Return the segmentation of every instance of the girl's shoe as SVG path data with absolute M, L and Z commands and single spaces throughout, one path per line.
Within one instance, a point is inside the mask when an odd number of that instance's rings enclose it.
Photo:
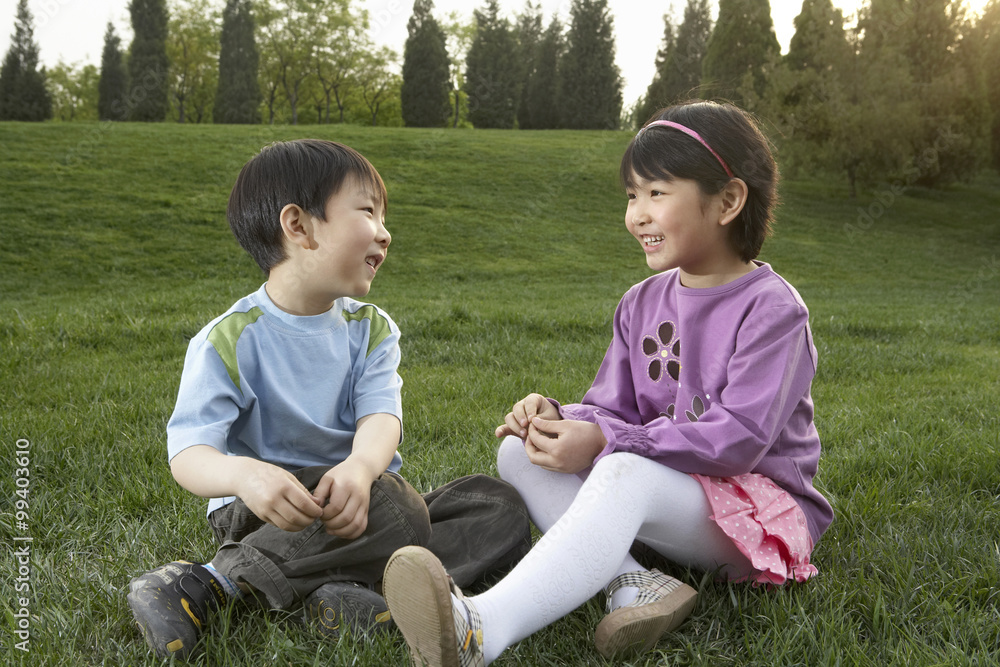
M 397 550 L 388 560 L 383 579 L 383 593 L 394 621 L 402 632 L 409 648 L 413 665 L 435 667 L 486 667 L 482 649 L 482 626 L 480 618 L 472 604 L 461 602 L 466 613 L 452 603 L 452 594 L 462 602 L 463 596 L 436 556 L 423 547 L 409 546 Z
M 654 569 L 650 571 L 628 572 L 617 577 L 604 589 L 607 596 L 607 614 L 597 627 L 595 634 L 595 646 L 603 656 L 608 657 L 624 652 L 644 652 L 652 649 L 663 635 L 679 626 L 694 608 L 697 594 L 693 588 Z M 615 591 L 627 587 L 639 588 L 639 592 L 635 600 L 627 605 L 611 610 L 611 599 Z

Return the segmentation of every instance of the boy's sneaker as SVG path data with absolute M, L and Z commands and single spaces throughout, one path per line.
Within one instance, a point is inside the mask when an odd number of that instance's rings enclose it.
M 206 568 L 199 564 L 183 561 L 175 561 L 148 572 L 132 580 L 127 599 L 137 624 L 151 649 L 161 658 L 175 657 L 184 658 L 191 654 L 206 623 L 210 612 L 217 610 L 226 603 L 227 597 L 222 586 Z
M 303 607 L 305 620 L 316 626 L 322 634 L 335 639 L 345 630 L 349 628 L 353 633 L 365 635 L 389 631 L 394 625 L 384 598 L 368 587 L 356 582 L 333 582 L 322 585 L 305 598 Z
M 605 589 L 607 596 L 607 614 L 597 627 L 595 635 L 595 646 L 605 658 L 624 652 L 644 652 L 652 649 L 663 635 L 679 626 L 694 608 L 697 594 L 693 588 L 656 570 L 629 572 L 616 577 Z M 627 605 L 611 610 L 611 598 L 615 591 L 627 587 L 639 588 L 639 592 L 635 600 Z
M 431 667 L 485 667 L 485 660 L 482 650 L 482 622 L 473 604 L 464 601 L 461 591 L 454 583 L 439 560 L 429 551 L 421 547 L 409 546 L 396 550 L 387 563 L 383 580 L 383 591 L 389 608 L 409 647 L 413 664 Z M 453 604 L 453 595 L 461 602 L 464 610 Z

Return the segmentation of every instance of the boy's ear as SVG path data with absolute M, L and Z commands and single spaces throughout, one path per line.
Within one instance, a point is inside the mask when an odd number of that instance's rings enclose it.
M 724 187 L 719 195 L 721 204 L 720 219 L 720 225 L 728 225 L 741 211 L 747 202 L 748 190 L 746 183 L 742 179 L 736 178 L 732 178 Z
M 281 211 L 279 217 L 284 236 L 289 243 L 307 250 L 312 248 L 313 244 L 312 231 L 312 216 L 296 204 L 287 204 Z

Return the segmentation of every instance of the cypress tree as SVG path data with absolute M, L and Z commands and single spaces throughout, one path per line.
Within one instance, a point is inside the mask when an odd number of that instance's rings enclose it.
M 708 0 L 688 0 L 683 20 L 671 42 L 667 42 L 673 27 L 665 16 L 665 48 L 657 53 L 657 72 L 647 91 L 644 106 L 640 109 L 639 120 L 643 122 L 657 110 L 670 104 L 695 96 L 701 82 L 702 65 L 712 28 L 712 24 Z
M 130 0 L 129 9 L 134 34 L 128 61 L 129 83 L 129 120 L 155 122 L 165 120 L 169 108 L 168 91 L 169 86 L 168 75 L 169 64 L 166 51 L 166 44 L 168 17 L 164 0 Z
M 14 33 L 11 37 L 11 45 L 0 67 L 0 120 L 41 121 L 51 118 L 52 114 L 51 98 L 46 86 L 46 78 L 44 69 L 38 70 L 39 49 L 33 40 L 33 18 L 27 6 L 27 0 L 20 0 L 17 7 Z
M 553 17 L 552 21 L 544 33 L 538 46 L 534 66 L 522 93 L 522 104 L 523 114 L 519 111 L 519 121 L 521 129 L 554 129 L 559 127 L 560 113 L 556 97 L 558 88 L 558 72 L 559 62 L 565 47 L 562 26 L 557 17 Z
M 466 91 L 468 95 L 469 119 L 475 127 L 513 129 L 517 110 L 520 90 L 519 79 L 520 67 L 516 60 L 517 46 L 508 21 L 500 17 L 497 0 L 488 0 L 484 9 L 474 11 L 477 28 L 476 36 L 469 50 L 466 68 Z
M 450 64 L 446 47 L 444 32 L 432 14 L 433 0 L 415 0 L 411 17 L 408 23 L 408 37 L 405 43 L 402 71 L 403 80 L 400 93 L 402 117 L 406 126 L 425 127 L 442 127 L 447 123 L 451 110 L 449 95 L 450 89 Z
M 674 27 L 669 15 L 664 16 L 665 26 L 663 44 L 656 57 L 656 72 L 636 113 L 636 120 L 641 124 L 658 110 L 667 105 L 696 96 L 701 83 L 702 65 L 708 41 L 712 31 L 712 23 L 708 0 L 688 0 L 680 27 Z
M 571 129 L 614 129 L 620 125 L 623 81 L 615 61 L 613 22 L 606 0 L 573 0 L 571 7 L 571 24 L 567 37 L 567 49 L 560 62 L 558 99 L 561 112 L 561 126 Z
M 252 124 L 261 122 L 260 105 L 262 98 L 258 81 L 259 56 L 254 34 L 255 27 L 249 0 L 227 0 L 223 15 L 222 31 L 220 36 L 219 79 L 213 113 L 214 123 Z
M 661 45 L 657 52 L 655 62 L 655 71 L 652 82 L 648 86 L 645 94 L 640 100 L 635 108 L 633 120 L 637 126 L 641 126 L 656 111 L 669 103 L 669 94 L 665 89 L 666 79 L 668 75 L 668 65 L 676 46 L 676 28 L 669 14 L 664 14 L 664 32 Z
M 778 134 L 788 142 L 782 148 L 785 166 L 790 170 L 826 171 L 846 173 L 852 197 L 856 196 L 857 172 L 867 147 L 857 123 L 867 113 L 857 105 L 856 99 L 862 96 L 863 83 L 852 46 L 844 27 L 843 13 L 834 7 L 831 0 L 804 0 L 800 12 L 794 21 L 796 31 L 791 40 L 789 50 L 770 80 L 768 117 L 783 126 Z
M 122 55 L 120 38 L 116 35 L 113 25 L 109 20 L 105 33 L 101 64 L 101 70 L 98 91 L 98 116 L 100 120 L 127 121 L 127 109 L 125 100 L 128 88 L 127 74 Z
M 768 67 L 777 62 L 780 55 L 780 46 L 775 34 L 769 0 L 720 0 L 718 19 L 707 44 L 702 71 L 702 80 L 711 96 L 727 97 L 739 103 L 743 102 L 746 94 L 752 93 L 759 97 L 763 96 L 766 87 Z M 753 90 L 742 89 L 747 82 Z
M 538 61 L 538 53 L 543 30 L 543 20 L 540 5 L 534 5 L 528 0 L 526 3 L 524 12 L 518 15 L 516 25 L 514 30 L 518 46 L 518 52 L 517 57 L 519 69 L 518 74 L 520 86 L 520 91 L 517 115 L 518 126 L 523 129 L 526 123 L 530 123 L 529 113 L 526 102 L 528 83 Z
M 821 73 L 841 69 L 851 54 L 844 27 L 844 17 L 841 10 L 835 8 L 830 0 L 804 0 L 799 14 L 794 20 L 795 32 L 789 44 L 789 50 L 783 60 L 792 70 L 801 71 L 810 69 Z

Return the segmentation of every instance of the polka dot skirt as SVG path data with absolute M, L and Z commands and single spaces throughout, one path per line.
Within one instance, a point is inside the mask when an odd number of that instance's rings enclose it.
M 819 570 L 808 562 L 813 545 L 804 513 L 791 495 L 766 477 L 753 473 L 733 477 L 721 478 L 692 474 L 693 478 L 700 482 L 707 495 L 714 513 L 710 517 L 732 540 L 740 551 L 749 558 L 755 570 L 747 579 L 757 584 L 783 584 L 791 580 L 802 582 L 817 574 Z

